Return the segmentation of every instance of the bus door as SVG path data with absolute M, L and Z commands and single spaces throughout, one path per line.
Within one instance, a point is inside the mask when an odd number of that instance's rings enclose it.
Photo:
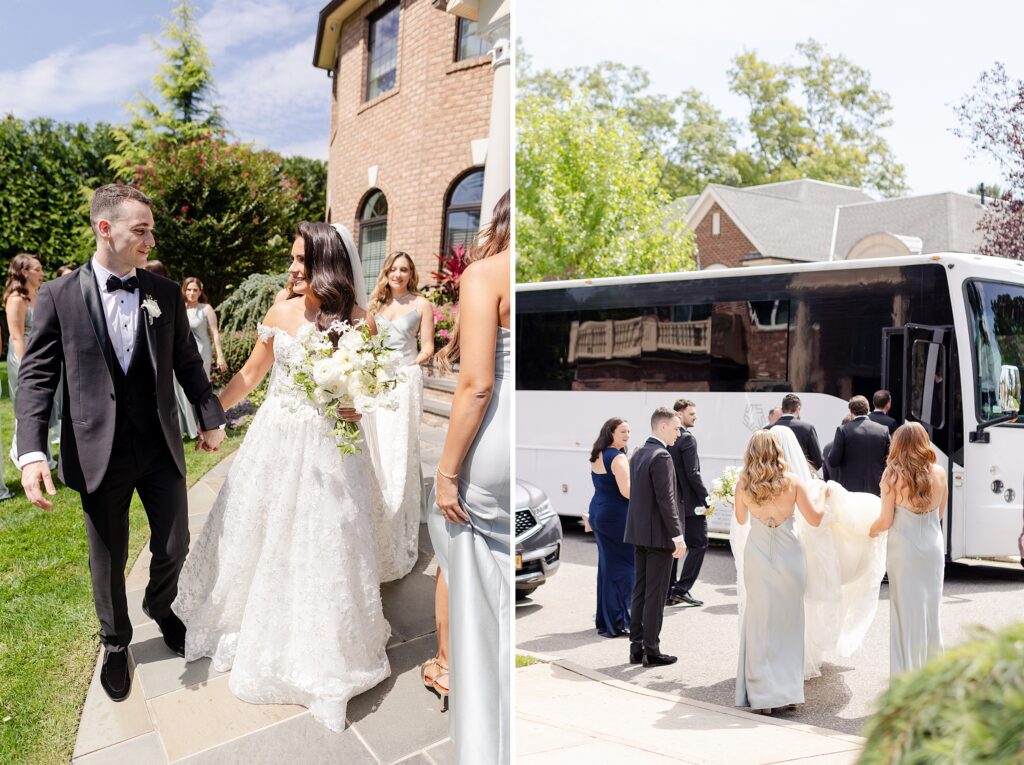
M 908 324 L 901 327 L 892 327 L 883 329 L 883 357 L 881 386 L 891 392 L 892 406 L 889 413 L 898 423 L 919 422 L 924 426 L 937 449 L 949 458 L 947 464 L 948 486 L 953 487 L 952 475 L 955 447 L 953 436 L 955 431 L 954 400 L 957 386 L 954 359 L 953 327 Z M 946 530 L 952 527 L 951 507 L 953 494 L 950 490 Z M 950 543 L 947 533 L 947 554 Z

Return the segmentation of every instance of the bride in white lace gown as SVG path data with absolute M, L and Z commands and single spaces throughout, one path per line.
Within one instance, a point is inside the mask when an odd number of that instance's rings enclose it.
M 334 228 L 322 223 L 301 223 L 292 250 L 291 278 L 294 291 L 303 297 L 274 304 L 259 327 L 259 339 L 248 361 L 221 394 L 222 405 L 229 408 L 250 392 L 272 368 L 267 398 L 252 422 L 204 528 L 184 564 L 173 609 L 186 625 L 186 661 L 210 656 L 217 671 L 231 670 L 228 687 L 238 698 L 251 703 L 299 704 L 309 708 L 314 718 L 336 732 L 345 728 L 347 701 L 381 682 L 391 673 L 385 649 L 391 630 L 382 612 L 373 510 L 381 498 L 370 456 L 364 451 L 341 459 L 331 431 L 332 425 L 291 381 L 289 363 L 300 350 L 295 336 L 311 325 L 327 327 L 334 318 L 373 319 L 355 304 L 350 256 Z

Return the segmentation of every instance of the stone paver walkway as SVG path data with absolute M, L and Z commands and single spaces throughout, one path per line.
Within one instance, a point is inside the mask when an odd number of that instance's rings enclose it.
M 709 765 L 764 765 L 786 763 L 796 765 L 851 765 L 856 762 L 863 742 L 861 738 L 821 728 L 688 699 L 622 682 L 565 660 L 545 656 L 545 661 L 516 670 L 516 765 L 568 765 L 613 762 L 641 765 L 679 762 Z
M 418 666 L 435 652 L 433 597 L 435 564 L 425 526 L 421 525 L 419 562 L 413 572 L 400 581 L 382 586 L 384 611 L 393 629 L 388 648 L 392 674 L 385 682 L 349 702 L 349 728 L 337 734 L 317 723 L 303 707 L 287 705 L 252 705 L 236 699 L 227 688 L 228 675 L 214 671 L 208 659 L 187 663 L 167 649 L 155 624 L 142 613 L 141 602 L 151 557 L 146 546 L 127 577 L 129 609 L 135 631 L 130 653 L 135 664 L 131 695 L 124 702 L 112 703 L 99 685 L 98 664 L 84 706 L 73 756 L 73 765 L 160 765 L 178 763 L 193 765 L 259 765 L 263 763 L 403 763 L 433 765 L 454 764 L 454 753 L 448 735 L 448 716 L 440 711 L 438 700 L 421 686 Z M 228 457 L 189 490 L 190 531 L 195 539 L 225 479 L 232 457 Z M 423 473 L 432 476 L 443 437 L 441 429 L 423 428 Z

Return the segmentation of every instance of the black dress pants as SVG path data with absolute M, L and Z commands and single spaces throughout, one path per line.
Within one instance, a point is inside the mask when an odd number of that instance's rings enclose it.
M 644 652 L 650 654 L 660 653 L 660 633 L 662 626 L 663 614 L 668 592 L 673 550 L 640 546 L 636 546 L 634 552 L 635 580 L 632 598 L 629 633 L 631 645 L 635 649 L 642 647 Z
M 690 591 L 696 582 L 699 575 L 708 545 L 707 522 L 705 515 L 684 516 L 684 540 L 687 550 L 682 562 L 681 573 L 676 578 L 678 559 L 673 559 L 671 578 L 673 583 L 671 588 L 673 592 L 680 594 Z
M 148 518 L 151 531 L 150 549 L 152 553 L 149 582 L 145 592 L 145 602 L 150 615 L 158 619 L 168 615 L 177 593 L 178 577 L 189 548 L 187 491 L 184 477 L 179 472 L 160 429 L 152 428 L 143 434 L 127 423 L 115 436 L 109 465 L 103 480 L 95 492 L 81 495 L 85 519 L 95 608 L 100 624 L 100 640 L 108 650 L 122 651 L 129 645 L 132 635 L 125 590 L 125 567 L 127 562 L 129 534 L 128 513 L 133 494 L 137 490 Z

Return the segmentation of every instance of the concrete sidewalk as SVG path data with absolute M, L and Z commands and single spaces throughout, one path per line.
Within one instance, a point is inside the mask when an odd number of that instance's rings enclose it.
M 620 762 L 635 765 L 676 762 L 730 765 L 764 765 L 782 763 L 814 765 L 848 765 L 855 763 L 864 739 L 822 728 L 701 702 L 619 681 L 565 660 L 544 656 L 542 662 L 516 670 L 516 763 L 554 765 L 587 762 Z
M 382 586 L 384 612 L 393 629 L 388 651 L 392 675 L 380 685 L 353 699 L 348 706 L 349 728 L 336 734 L 314 721 L 305 707 L 286 705 L 250 705 L 235 698 L 227 688 L 228 675 L 214 671 L 208 658 L 187 664 L 165 646 L 157 626 L 141 611 L 141 603 L 151 557 L 146 546 L 127 578 L 129 609 L 135 631 L 130 651 L 135 665 L 131 695 L 124 702 L 112 703 L 99 685 L 98 664 L 84 706 L 73 756 L 73 765 L 160 765 L 172 763 L 231 765 L 292 762 L 405 763 L 446 765 L 455 761 L 448 733 L 448 716 L 441 713 L 437 698 L 422 687 L 418 666 L 435 653 L 433 602 L 435 564 L 425 526 L 420 525 L 420 559 L 413 572 L 400 581 Z M 195 539 L 225 479 L 232 457 L 226 458 L 189 490 L 190 532 Z M 432 475 L 439 429 L 424 427 L 424 475 Z

